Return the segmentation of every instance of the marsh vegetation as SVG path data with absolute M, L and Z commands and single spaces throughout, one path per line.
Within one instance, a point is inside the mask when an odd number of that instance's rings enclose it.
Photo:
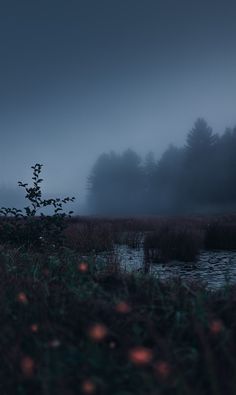
M 0 233 L 0 266 L 1 348 L 0 382 L 1 394 L 33 394 L 112 394 L 116 395 L 171 394 L 235 394 L 236 354 L 235 346 L 236 324 L 235 314 L 236 286 L 227 282 L 214 291 L 192 276 L 182 279 L 176 274 L 161 279 L 154 275 L 152 269 L 159 267 L 173 268 L 173 259 L 181 267 L 187 266 L 193 270 L 198 266 L 197 258 L 203 250 L 209 254 L 208 248 L 218 248 L 215 232 L 221 235 L 221 246 L 231 250 L 234 244 L 235 217 L 129 218 L 118 219 L 114 218 L 70 217 L 60 210 L 60 200 L 44 201 L 37 186 L 37 175 L 35 185 L 26 192 L 34 204 L 24 214 L 16 209 L 2 209 Z M 42 202 L 52 204 L 55 210 L 52 216 L 36 215 L 36 208 L 43 206 Z M 140 267 L 132 266 L 134 256 L 137 263 L 142 256 Z M 126 253 L 121 260 L 121 252 L 125 245 Z M 127 251 L 132 251 L 131 257 L 127 255 Z

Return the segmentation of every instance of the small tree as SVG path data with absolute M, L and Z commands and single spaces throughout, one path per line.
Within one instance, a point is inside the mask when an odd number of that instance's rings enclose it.
M 215 144 L 217 140 L 217 136 L 213 134 L 212 128 L 208 126 L 207 122 L 202 118 L 198 118 L 195 123 L 193 128 L 189 133 L 187 136 L 187 149 L 193 151 L 200 152 L 204 152 Z
M 24 208 L 24 213 L 22 209 L 1 207 L 0 212 L 6 219 L 12 218 L 11 222 L 6 220 L 0 232 L 0 237 L 2 241 L 4 241 L 30 247 L 30 246 L 55 245 L 59 245 L 63 243 L 63 231 L 66 226 L 66 219 L 71 217 L 72 211 L 66 214 L 63 210 L 63 206 L 69 202 L 73 202 L 75 198 L 66 197 L 63 199 L 58 198 L 44 199 L 42 197 L 41 184 L 43 180 L 40 176 L 43 165 L 38 163 L 31 167 L 33 170 L 33 174 L 32 179 L 33 183 L 31 187 L 26 183 L 18 182 L 18 185 L 24 189 L 26 193 L 25 198 L 29 201 L 29 205 Z M 52 215 L 46 215 L 42 212 L 38 212 L 47 207 L 53 207 L 54 211 Z
M 193 205 L 200 206 L 207 204 L 211 204 L 215 194 L 212 179 L 216 172 L 215 163 L 217 144 L 219 138 L 217 134 L 213 134 L 212 129 L 203 118 L 199 118 L 195 123 L 193 128 L 187 136 L 186 155 L 184 181 L 184 187 L 187 192 L 189 200 Z

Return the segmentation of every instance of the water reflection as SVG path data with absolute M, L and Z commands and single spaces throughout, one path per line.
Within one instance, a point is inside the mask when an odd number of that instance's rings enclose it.
M 185 280 L 194 280 L 205 284 L 208 288 L 213 289 L 218 288 L 226 284 L 236 283 L 236 251 L 202 251 L 199 256 L 197 261 L 194 263 L 186 263 L 175 261 L 168 263 L 151 264 L 149 269 L 146 267 L 152 274 L 163 280 L 173 277 L 179 277 Z M 129 271 L 144 271 L 144 254 L 142 248 L 136 249 L 131 248 L 126 245 L 117 245 L 115 248 L 115 252 L 117 259 L 120 263 L 121 267 Z

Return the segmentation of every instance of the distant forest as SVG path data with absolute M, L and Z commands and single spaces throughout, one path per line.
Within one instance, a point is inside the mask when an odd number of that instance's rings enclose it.
M 114 152 L 102 154 L 97 160 L 88 179 L 88 205 L 90 213 L 104 215 L 130 215 L 141 214 L 145 215 L 162 214 L 215 213 L 236 210 L 236 128 L 228 129 L 221 135 L 215 134 L 204 119 L 198 118 L 192 129 L 187 135 L 185 144 L 181 149 L 171 144 L 159 160 L 155 160 L 155 156 L 153 152 L 148 153 L 144 160 L 135 152 L 129 148 L 121 155 Z

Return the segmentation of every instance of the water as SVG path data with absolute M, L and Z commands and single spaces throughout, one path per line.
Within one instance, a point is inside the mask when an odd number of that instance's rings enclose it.
M 162 280 L 169 279 L 175 277 L 179 277 L 185 280 L 190 281 L 194 280 L 205 284 L 210 289 L 216 289 L 227 284 L 236 283 L 236 251 L 202 251 L 195 263 L 187 263 L 175 261 L 168 263 L 150 264 L 150 273 Z M 121 267 L 128 271 L 141 271 L 144 267 L 144 255 L 142 247 L 135 249 L 131 248 L 126 245 L 116 245 L 115 250 L 115 254 L 118 262 L 120 263 Z

